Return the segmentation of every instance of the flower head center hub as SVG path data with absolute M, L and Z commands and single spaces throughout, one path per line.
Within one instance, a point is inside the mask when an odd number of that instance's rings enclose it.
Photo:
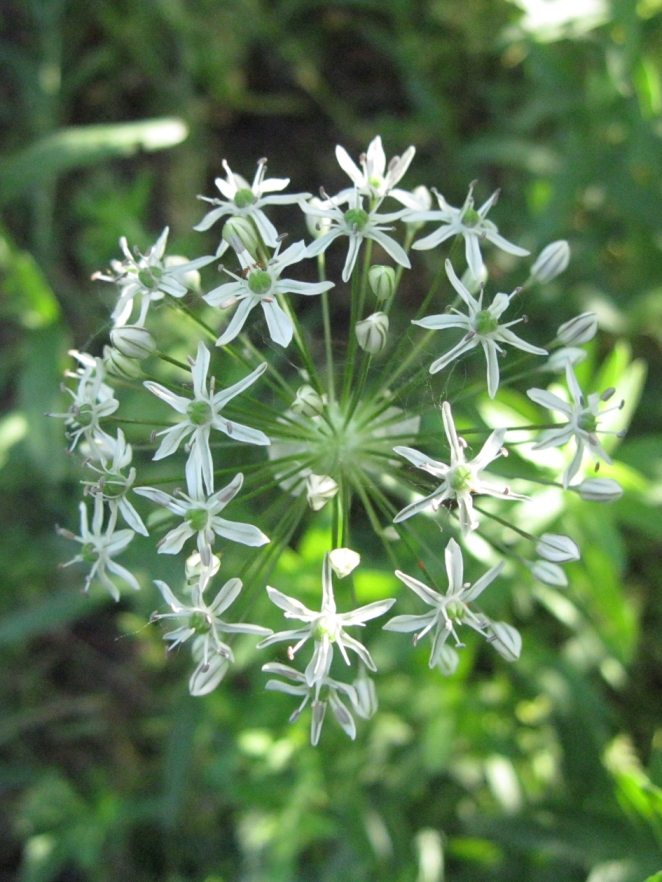
M 191 509 L 186 513 L 185 518 L 193 530 L 198 531 L 198 532 L 204 530 L 207 526 L 209 517 L 207 509 Z
M 598 422 L 595 416 L 589 412 L 584 412 L 578 417 L 577 423 L 579 428 L 589 433 L 595 433 L 598 425 Z
M 157 288 L 163 274 L 159 267 L 152 267 L 149 269 L 141 269 L 138 273 L 138 278 L 141 285 L 148 289 Z
M 313 629 L 313 635 L 315 640 L 319 642 L 322 641 L 325 636 L 333 643 L 336 639 L 338 634 L 338 626 L 335 617 L 331 616 L 322 616 L 316 622 Z
M 457 600 L 453 600 L 447 604 L 446 609 L 447 616 L 451 621 L 460 622 L 462 621 L 465 615 L 466 611 L 464 604 Z
M 486 336 L 496 331 L 498 327 L 498 320 L 491 314 L 489 310 L 482 310 L 477 313 L 474 319 L 474 327 L 478 335 Z
M 187 406 L 187 415 L 192 424 L 196 426 L 202 426 L 211 423 L 213 415 L 212 409 L 208 402 L 200 400 L 194 400 Z
M 357 228 L 360 232 L 364 229 L 369 219 L 369 215 L 364 209 L 358 208 L 353 208 L 345 212 L 344 217 L 346 224 L 352 229 Z
M 451 471 L 449 483 L 452 489 L 457 493 L 470 489 L 470 485 L 472 474 L 471 469 L 465 465 L 459 465 Z
M 481 220 L 480 216 L 476 210 L 472 206 L 468 206 L 465 210 L 462 216 L 462 221 L 463 225 L 472 228 L 476 226 Z
M 210 633 L 211 627 L 204 613 L 200 612 L 196 612 L 191 615 L 189 619 L 189 627 L 193 629 L 198 634 L 205 634 Z
M 238 208 L 247 208 L 257 200 L 251 189 L 247 188 L 241 188 L 236 193 L 233 201 Z
M 90 405 L 84 404 L 76 412 L 76 422 L 82 427 L 88 427 L 92 425 L 94 421 L 94 410 Z
M 272 286 L 272 280 L 270 274 L 263 270 L 255 270 L 248 275 L 248 284 L 251 291 L 257 295 L 264 295 L 268 293 Z
M 88 563 L 92 563 L 97 560 L 98 555 L 97 551 L 94 545 L 90 543 L 86 543 L 82 548 L 80 554 L 81 558 Z

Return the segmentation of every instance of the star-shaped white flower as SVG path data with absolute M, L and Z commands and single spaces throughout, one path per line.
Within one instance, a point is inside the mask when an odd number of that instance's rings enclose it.
M 75 391 L 65 386 L 61 388 L 70 395 L 73 401 L 66 413 L 53 413 L 48 416 L 63 418 L 67 431 L 67 438 L 71 441 L 69 451 L 74 450 L 82 436 L 88 443 L 91 455 L 102 462 L 111 455 L 114 448 L 114 439 L 100 428 L 100 420 L 113 414 L 119 406 L 119 402 L 115 399 L 113 389 L 105 383 L 106 370 L 102 359 L 72 350 L 70 354 L 76 358 L 81 366 L 74 372 L 67 372 L 67 376 L 79 380 Z
M 197 356 L 192 368 L 193 390 L 194 396 L 192 400 L 175 394 L 164 386 L 150 381 L 143 383 L 147 389 L 162 399 L 184 417 L 179 423 L 158 433 L 164 437 L 153 459 L 159 460 L 175 452 L 184 438 L 191 435 L 188 445 L 190 451 L 186 466 L 187 486 L 202 494 L 202 479 L 208 494 L 213 493 L 213 463 L 209 442 L 211 429 L 219 430 L 234 440 L 268 447 L 270 440 L 263 432 L 226 419 L 221 414 L 222 408 L 231 400 L 254 383 L 266 371 L 267 363 L 260 364 L 252 373 L 233 385 L 218 392 L 214 392 L 214 377 L 207 389 L 207 376 L 210 360 L 210 352 L 201 341 L 198 345 Z
M 442 406 L 443 424 L 450 448 L 450 465 L 435 461 L 419 451 L 408 447 L 395 447 L 394 451 L 417 467 L 442 480 L 441 484 L 434 492 L 402 509 L 394 518 L 394 523 L 398 523 L 430 507 L 436 512 L 445 500 L 457 500 L 461 531 L 464 536 L 480 525 L 475 517 L 471 494 L 483 494 L 505 499 L 524 499 L 528 498 L 511 492 L 507 486 L 499 490 L 479 475 L 488 465 L 502 454 L 506 429 L 499 429 L 493 431 L 476 457 L 467 463 L 464 451 L 466 445 L 459 440 L 454 424 L 450 404 L 445 401 Z
M 172 619 L 183 621 L 180 626 L 165 634 L 163 639 L 169 642 L 169 651 L 195 635 L 193 655 L 198 664 L 190 679 L 189 688 L 192 695 L 203 695 L 213 690 L 223 677 L 230 662 L 234 661 L 232 650 L 221 638 L 220 634 L 248 633 L 261 636 L 272 633 L 268 628 L 246 623 L 228 623 L 219 618 L 234 601 L 242 589 L 242 581 L 237 578 L 230 579 L 221 589 L 212 603 L 208 604 L 204 601 L 203 591 L 208 579 L 204 575 L 193 589 L 192 602 L 188 604 L 180 601 L 164 581 L 154 580 L 165 601 L 171 607 L 172 613 L 154 613 L 151 620 Z
M 600 412 L 600 404 L 610 399 L 614 393 L 615 389 L 609 389 L 601 394 L 591 393 L 586 399 L 580 388 L 570 362 L 566 362 L 566 379 L 573 403 L 569 404 L 558 396 L 545 390 L 535 388 L 527 391 L 528 397 L 538 404 L 563 414 L 568 418 L 567 424 L 543 432 L 540 440 L 533 447 L 540 450 L 564 445 L 574 437 L 576 448 L 576 452 L 563 474 L 563 485 L 567 490 L 571 481 L 580 469 L 585 449 L 589 451 L 596 463 L 599 458 L 608 464 L 613 462 L 598 440 L 597 433 L 610 434 L 621 434 L 598 429 L 599 419 L 605 414 L 623 407 L 625 401 Z
M 306 623 L 304 627 L 275 633 L 259 644 L 258 648 L 263 648 L 282 641 L 296 641 L 296 645 L 287 649 L 290 659 L 312 636 L 314 640 L 314 652 L 305 672 L 306 683 L 310 686 L 328 676 L 333 656 L 333 646 L 337 645 L 345 662 L 350 665 L 347 649 L 354 651 L 370 670 L 375 671 L 376 667 L 367 649 L 358 641 L 345 632 L 345 628 L 357 625 L 361 626 L 367 621 L 383 614 L 393 605 L 394 599 L 377 601 L 347 613 L 337 613 L 333 591 L 331 563 L 327 552 L 323 563 L 322 582 L 323 598 L 320 612 L 311 611 L 300 602 L 269 586 L 267 591 L 272 602 L 285 611 L 285 617 L 298 619 Z
M 463 328 L 466 332 L 464 338 L 454 347 L 431 364 L 429 373 L 436 373 L 448 365 L 451 361 L 480 344 L 483 348 L 487 362 L 487 379 L 489 396 L 494 398 L 498 389 L 499 379 L 498 354 L 505 353 L 499 344 L 506 343 L 531 354 L 546 355 L 548 351 L 522 340 L 511 331 L 510 327 L 522 321 L 522 318 L 503 324 L 499 324 L 499 319 L 519 290 L 518 288 L 511 294 L 498 293 L 488 308 L 483 308 L 483 288 L 476 300 L 454 272 L 451 262 L 446 260 L 446 270 L 448 277 L 458 294 L 468 307 L 468 316 L 453 308 L 447 313 L 431 316 L 411 322 L 427 329 Z
M 453 635 L 456 648 L 464 647 L 457 634 L 456 627 L 461 624 L 466 624 L 488 639 L 491 635 L 489 619 L 474 612 L 469 606 L 500 573 L 505 565 L 504 560 L 493 567 L 472 586 L 464 581 L 462 552 L 455 540 L 451 538 L 445 550 L 445 560 L 448 579 L 448 588 L 445 595 L 441 594 L 414 578 L 400 571 L 396 571 L 395 575 L 433 609 L 424 615 L 404 615 L 396 616 L 384 625 L 384 630 L 400 632 L 418 631 L 414 638 L 415 645 L 428 632 L 433 631 L 429 665 L 432 669 L 439 664 L 448 636 Z
M 410 209 L 415 205 L 409 192 L 395 188 L 406 172 L 415 154 L 415 147 L 409 146 L 402 157 L 396 156 L 390 161 L 387 168 L 385 154 L 380 136 L 376 136 L 369 145 L 366 153 L 362 154 L 359 161 L 361 168 L 357 166 L 343 147 L 338 144 L 335 151 L 338 163 L 351 179 L 355 186 L 342 191 L 334 199 L 340 203 L 350 201 L 354 188 L 362 195 L 367 196 L 372 200 L 381 200 L 388 194 Z
M 204 300 L 211 305 L 226 309 L 238 304 L 235 312 L 229 325 L 217 341 L 216 346 L 226 345 L 236 338 L 243 328 L 251 310 L 258 305 L 262 307 L 271 338 L 281 346 L 288 346 L 292 339 L 294 327 L 291 320 L 278 303 L 278 295 L 293 293 L 305 295 L 317 295 L 335 286 L 332 282 L 307 283 L 289 279 L 281 279 L 280 275 L 284 269 L 306 258 L 306 247 L 304 241 L 298 241 L 279 255 L 280 241 L 274 255 L 265 267 L 254 263 L 246 250 L 238 255 L 244 271 L 244 276 L 237 276 L 226 269 L 224 270 L 236 280 L 213 289 L 204 296 Z
M 306 256 L 311 257 L 322 254 L 337 237 L 344 236 L 349 237 L 349 247 L 342 275 L 344 283 L 349 280 L 356 261 L 361 244 L 366 239 L 371 239 L 376 242 L 399 264 L 407 268 L 411 266 L 408 256 L 402 247 L 384 231 L 392 229 L 383 225 L 399 219 L 403 216 L 404 210 L 386 214 L 379 214 L 377 210 L 381 204 L 382 198 L 367 212 L 363 207 L 363 198 L 356 188 L 348 199 L 349 207 L 345 212 L 331 198 L 319 206 L 301 202 L 301 209 L 307 214 L 329 224 L 330 229 L 307 247 Z
M 262 209 L 266 206 L 276 204 L 293 204 L 309 198 L 311 194 L 303 193 L 284 195 L 264 195 L 285 189 L 289 183 L 289 178 L 281 179 L 265 179 L 267 159 L 260 159 L 252 185 L 241 176 L 232 172 L 227 162 L 223 160 L 223 166 L 226 172 L 226 179 L 216 178 L 214 183 L 225 199 L 198 197 L 214 206 L 194 229 L 198 231 L 206 231 L 218 220 L 226 215 L 252 218 L 265 244 L 272 248 L 276 247 L 278 240 L 278 232 Z M 222 240 L 216 253 L 217 257 L 225 253 L 229 246 L 226 241 Z
M 112 558 L 126 548 L 135 534 L 131 529 L 116 530 L 117 509 L 111 510 L 109 516 L 105 533 L 103 532 L 104 510 L 104 501 L 102 495 L 97 495 L 94 500 L 94 512 L 91 530 L 89 529 L 87 507 L 84 502 L 80 502 L 81 535 L 77 536 L 68 530 L 58 528 L 59 534 L 82 544 L 81 552 L 61 567 L 66 567 L 79 562 L 91 563 L 92 567 L 85 580 L 84 591 L 88 591 L 95 576 L 101 582 L 115 600 L 119 600 L 120 592 L 108 575 L 107 570 L 123 579 L 133 590 L 139 590 L 139 584 L 131 572 L 124 567 L 115 562 Z
M 127 497 L 135 481 L 136 475 L 136 469 L 132 466 L 126 476 L 121 471 L 132 463 L 132 447 L 126 441 L 122 430 L 117 428 L 117 436 L 113 448 L 112 460 L 102 462 L 100 467 L 90 461 L 85 464 L 100 476 L 96 482 L 85 482 L 86 491 L 95 495 L 101 495 L 103 499 L 107 501 L 111 512 L 116 509 L 121 513 L 128 526 L 135 531 L 145 536 L 149 535 L 147 530 L 140 516 Z
M 135 492 L 166 508 L 183 519 L 182 523 L 167 534 L 159 544 L 159 553 L 176 554 L 180 552 L 187 539 L 197 534 L 197 546 L 203 563 L 208 565 L 211 561 L 211 548 L 216 535 L 231 541 L 254 547 L 259 547 L 269 542 L 269 538 L 253 525 L 224 519 L 218 515 L 241 489 L 243 482 L 243 474 L 239 473 L 227 486 L 208 497 L 195 492 L 195 488 L 189 488 L 189 495 L 179 492 L 176 498 L 157 489 L 148 487 L 137 487 Z
M 119 327 L 128 324 L 136 297 L 141 298 L 140 313 L 137 324 L 143 327 L 150 303 L 163 299 L 166 294 L 181 299 L 191 286 L 186 277 L 215 260 L 215 256 L 204 256 L 188 262 L 165 257 L 165 252 L 169 230 L 167 226 L 157 240 L 144 254 L 132 253 L 125 237 L 120 238 L 119 243 L 125 257 L 124 261 L 113 261 L 111 265 L 112 275 L 97 272 L 92 278 L 117 284 L 120 289 L 120 297 L 111 315 L 115 326 Z
M 465 251 L 467 263 L 475 278 L 480 278 L 483 267 L 483 261 L 480 248 L 480 242 L 486 240 L 508 253 L 518 256 L 528 256 L 529 251 L 509 242 L 499 234 L 496 225 L 485 217 L 498 198 L 499 190 L 495 191 L 492 195 L 477 211 L 474 207 L 473 192 L 475 182 L 470 185 L 469 192 L 464 204 L 460 209 L 449 205 L 441 194 L 434 191 L 440 207 L 440 211 L 416 211 L 407 213 L 405 218 L 406 222 L 429 221 L 441 221 L 442 225 L 436 231 L 413 243 L 413 248 L 419 250 L 428 250 L 456 235 L 463 235 L 465 242 Z

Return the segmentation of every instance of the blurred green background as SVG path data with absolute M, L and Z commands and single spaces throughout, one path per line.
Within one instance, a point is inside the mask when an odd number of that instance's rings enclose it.
M 2 653 L 0 740 L 0 879 L 27 882 L 291 882 L 298 880 L 438 882 L 641 882 L 662 868 L 662 512 L 662 0 L 335 0 L 4 0 L 0 9 L 0 391 L 0 645 Z M 63 408 L 59 385 L 71 346 L 101 353 L 112 303 L 90 276 L 117 255 L 119 235 L 145 249 L 169 223 L 174 251 L 193 257 L 212 245 L 190 229 L 203 215 L 195 194 L 210 193 L 224 157 L 245 177 L 267 155 L 273 176 L 291 176 L 295 191 L 347 185 L 332 152 L 339 142 L 356 157 L 379 132 L 389 157 L 414 143 L 418 152 L 406 183 L 435 185 L 457 206 L 476 177 L 478 200 L 503 187 L 495 218 L 506 237 L 536 251 L 554 238 L 568 238 L 574 251 L 570 268 L 532 307 L 551 329 L 585 308 L 598 312 L 603 336 L 591 348 L 591 364 L 615 375 L 646 361 L 649 379 L 615 473 L 627 492 L 615 506 L 571 507 L 561 524 L 586 550 L 566 592 L 522 583 L 502 603 L 526 635 L 522 662 L 507 668 L 471 643 L 457 675 L 448 681 L 428 670 L 426 653 L 373 631 L 381 710 L 352 745 L 331 721 L 317 750 L 309 748 L 306 719 L 290 728 L 284 698 L 266 693 L 252 642 L 239 645 L 236 672 L 213 694 L 197 701 L 186 695 L 187 655 L 165 660 L 160 630 L 145 624 L 157 601 L 148 584 L 149 561 L 131 560 L 146 590 L 116 605 L 99 590 L 83 598 L 79 569 L 55 570 L 74 553 L 53 524 L 76 528 L 80 473 L 64 452 L 62 426 L 42 414 Z M 291 593 L 314 598 L 325 537 L 311 531 L 279 562 L 278 577 Z M 375 562 L 363 582 L 366 599 L 390 578 Z

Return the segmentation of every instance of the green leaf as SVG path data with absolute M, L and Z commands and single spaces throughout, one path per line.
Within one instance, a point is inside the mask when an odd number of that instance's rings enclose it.
M 8 202 L 28 190 L 34 189 L 72 169 L 97 163 L 108 158 L 130 156 L 142 150 L 150 152 L 174 146 L 186 139 L 188 132 L 187 124 L 179 118 L 159 118 L 151 120 L 130 123 L 82 126 L 65 128 L 38 140 L 0 165 L 0 203 Z

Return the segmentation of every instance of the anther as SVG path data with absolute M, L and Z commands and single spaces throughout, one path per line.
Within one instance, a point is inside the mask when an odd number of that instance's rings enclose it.
M 187 354 L 187 359 L 191 367 L 195 367 L 195 360 L 192 356 L 188 355 Z
M 604 390 L 600 397 L 603 402 L 608 402 L 615 393 L 615 387 L 611 387 L 605 390 Z
M 150 435 L 150 441 L 151 443 L 155 443 L 156 441 L 157 431 L 155 430 L 153 430 Z

